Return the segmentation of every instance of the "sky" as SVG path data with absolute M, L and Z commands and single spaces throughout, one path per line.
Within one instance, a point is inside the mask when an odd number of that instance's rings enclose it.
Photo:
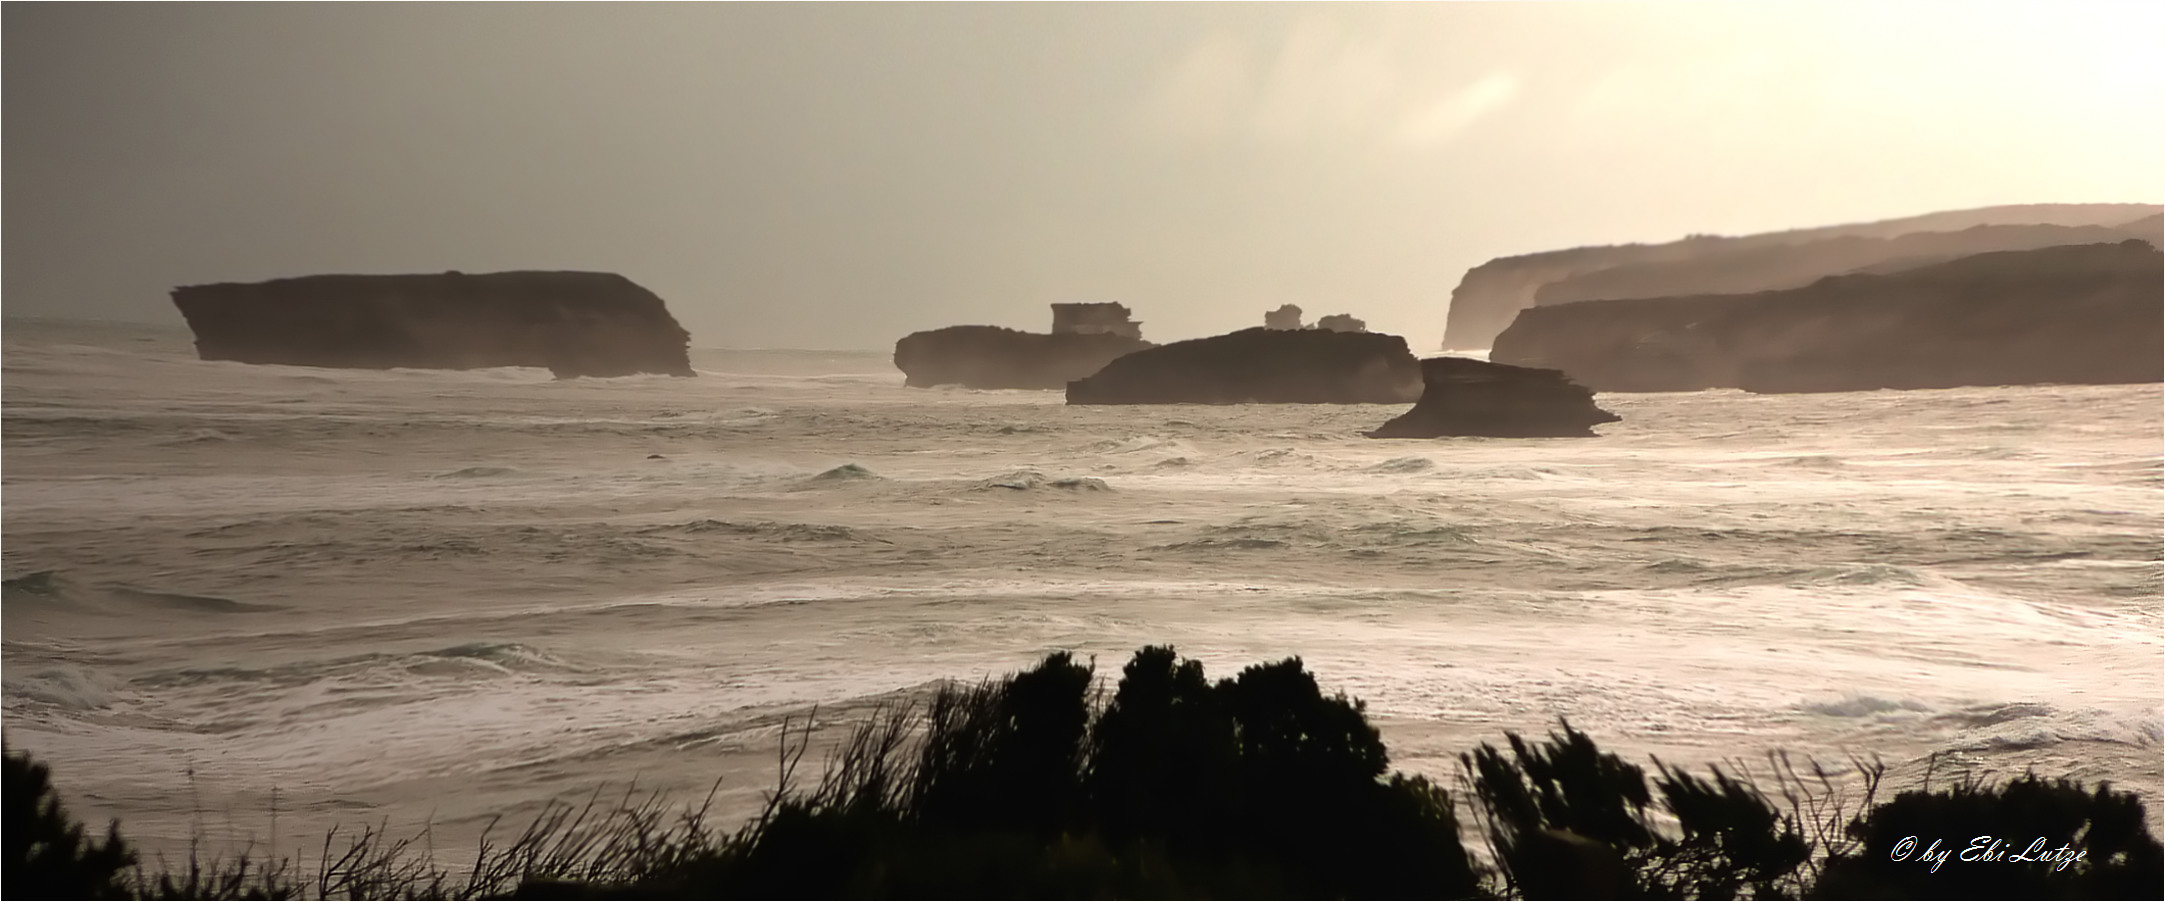
M 1827 225 L 2005 203 L 2165 202 L 2165 3 L 1631 2 L 1604 3 L 334 4 L 8 4 L 0 10 L 0 299 L 5 314 L 181 324 L 166 294 L 173 286 L 315 274 L 572 269 L 618 271 L 661 295 L 700 347 L 887 348 L 908 332 L 970 322 L 1046 331 L 1050 302 L 1119 301 L 1133 308 L 1147 339 L 1169 342 L 1261 324 L 1263 311 L 1294 302 L 1313 317 L 1345 311 L 1426 351 L 1441 343 L 1450 292 L 1465 270 L 1493 257 L 1570 247 Z

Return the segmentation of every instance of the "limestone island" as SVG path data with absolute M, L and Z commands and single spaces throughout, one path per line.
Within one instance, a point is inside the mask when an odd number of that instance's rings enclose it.
M 669 314 L 661 298 L 619 274 L 597 272 L 531 271 L 467 274 L 457 273 L 394 275 L 319 275 L 251 283 L 223 283 L 173 288 L 170 296 L 193 331 L 200 359 L 335 368 L 379 369 L 394 368 L 463 369 L 512 366 L 549 368 L 558 378 L 619 376 L 642 373 L 693 376 L 688 356 L 689 333 Z
M 1618 421 L 1620 417 L 1595 405 L 1592 391 L 1574 383 L 1561 371 L 1490 363 L 1469 358 L 1440 357 L 1421 360 L 1425 391 L 1412 409 L 1364 435 L 1371 438 L 1430 438 L 1460 436 L 1511 437 L 1591 437 L 1593 425 Z
M 1063 389 L 1073 380 L 1090 375 L 1120 356 L 1154 346 L 1140 337 L 1140 323 L 1132 321 L 1130 309 L 1119 303 L 1052 304 L 1054 319 L 1051 335 L 985 325 L 963 325 L 913 333 L 896 342 L 894 364 L 906 374 L 906 386 L 923 387 L 952 384 L 975 389 Z
M 1068 404 L 1408 403 L 1419 399 L 1423 387 L 1421 366 L 1402 337 L 1369 332 L 1255 327 L 1217 336 L 1188 340 L 1140 350 L 1111 361 L 1094 374 L 1067 384 Z

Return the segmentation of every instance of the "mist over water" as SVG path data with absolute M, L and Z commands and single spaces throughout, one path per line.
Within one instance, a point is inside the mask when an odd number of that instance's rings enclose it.
M 330 824 L 435 825 L 446 849 L 469 841 L 488 817 L 630 781 L 696 799 L 719 777 L 718 809 L 744 814 L 771 785 L 782 719 L 844 723 L 878 701 L 1020 667 L 1053 648 L 1092 654 L 1107 677 L 1141 644 L 1172 643 L 1222 676 L 1257 661 L 1299 654 L 1326 685 L 1366 700 L 1400 768 L 1449 778 L 1455 753 L 1566 718 L 1612 750 L 1697 765 L 1784 749 L 1828 760 L 1875 753 L 1912 781 L 1933 752 L 1947 766 L 2112 780 L 2160 808 L 2161 403 L 2157 384 L 1763 396 L 1725 391 L 1600 397 L 1623 418 L 1594 439 L 1373 441 L 1358 435 L 1403 410 L 1399 405 L 1065 407 L 1058 393 L 907 389 L 883 353 L 694 350 L 698 378 L 551 379 L 545 370 L 354 371 L 199 362 L 180 330 L 9 320 L 4 347 L 4 709 L 8 743 L 46 758 L 79 816 L 122 818 L 131 838 L 170 851 L 192 835 L 270 838 L 274 789 L 279 843 L 315 839 Z

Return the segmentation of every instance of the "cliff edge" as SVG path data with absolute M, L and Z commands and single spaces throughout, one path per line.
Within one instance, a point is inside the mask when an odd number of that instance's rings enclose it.
M 1492 259 L 1468 271 L 1452 292 L 1444 348 L 1487 348 L 1521 310 L 1542 303 L 1706 293 L 1731 293 L 1803 286 L 1816 278 L 1910 254 L 1952 255 L 2143 237 L 2147 233 L 2040 235 L 1988 231 L 1936 241 L 1921 240 L 1890 248 L 1877 240 L 1803 249 L 1809 245 L 1836 239 L 1892 239 L 1918 232 L 1961 233 L 1979 226 L 2039 225 L 2069 228 L 2143 228 L 2136 221 L 2162 212 L 2153 204 L 2027 204 L 1949 211 L 1888 220 L 1735 236 L 1696 235 L 1666 243 L 1583 247 Z
M 2144 241 L 2130 241 L 1980 254 L 1891 274 L 1829 276 L 1803 288 L 1747 294 L 1595 301 L 1528 308 L 1496 340 L 1490 358 L 1499 363 L 1560 369 L 1596 391 L 1685 391 L 1729 387 L 1758 392 L 1807 392 L 2053 383 L 2094 384 L 2159 382 L 2165 363 L 2165 278 L 2159 250 Z

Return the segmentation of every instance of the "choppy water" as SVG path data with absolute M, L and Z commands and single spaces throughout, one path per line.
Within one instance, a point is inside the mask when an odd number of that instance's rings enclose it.
M 1357 435 L 1401 411 L 1398 406 L 1065 407 L 1056 393 L 910 389 L 878 352 L 695 351 L 700 377 L 555 381 L 543 370 L 361 372 L 197 362 L 183 330 L 8 321 L 4 348 L 4 710 L 7 741 L 48 758 L 80 814 L 115 817 L 152 848 L 173 848 L 193 832 L 236 837 L 310 837 L 331 823 L 432 824 L 451 845 L 487 816 L 629 780 L 698 797 L 718 777 L 724 811 L 745 811 L 771 783 L 778 724 L 817 708 L 828 723 L 942 678 L 999 674 L 1055 648 L 1094 654 L 1107 675 L 1142 643 L 1172 643 L 1222 676 L 1255 661 L 1300 654 L 1327 685 L 1367 700 L 1400 767 L 1448 776 L 1457 751 L 1567 718 L 1613 750 L 1692 763 L 1791 752 L 1879 755 L 1908 779 L 1934 751 L 1960 766 L 2109 779 L 2145 794 L 2157 820 L 2165 642 L 2161 610 L 2161 410 L 2159 386 L 2037 387 L 1789 396 L 1712 393 L 1602 396 L 1624 418 L 1595 439 L 1371 441 Z

